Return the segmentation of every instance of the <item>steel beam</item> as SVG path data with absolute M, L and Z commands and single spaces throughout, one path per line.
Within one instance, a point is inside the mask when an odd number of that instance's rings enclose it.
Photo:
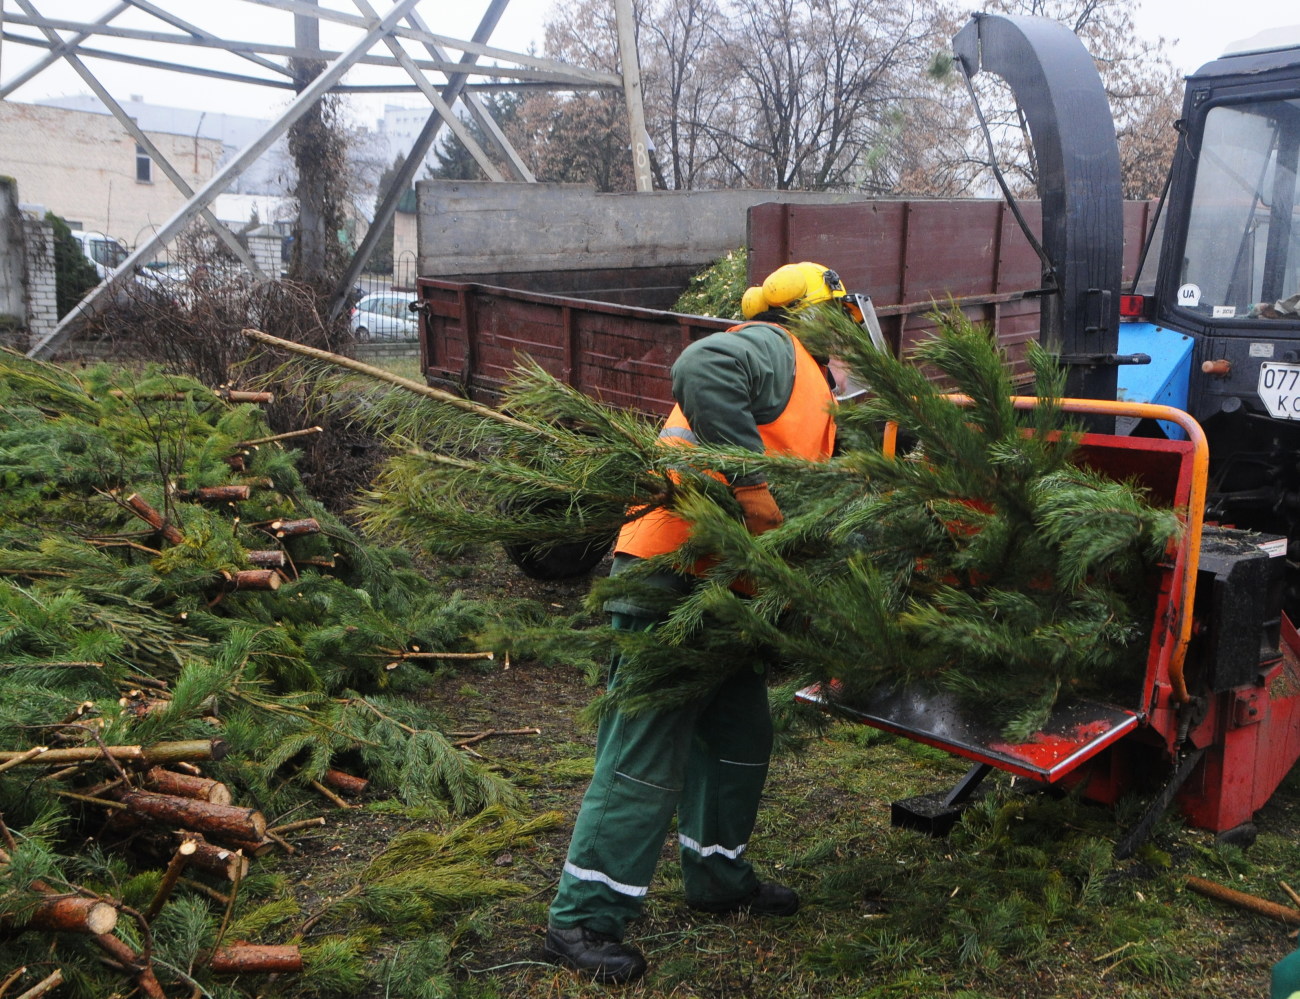
M 147 0 L 128 0 L 133 6 L 188 33 L 197 39 L 201 39 L 210 44 L 214 44 L 222 41 L 217 36 L 184 20 L 177 15 Z M 236 52 L 240 57 L 272 71 L 289 77 L 291 75 L 287 69 L 271 60 L 252 53 Z
M 462 143 L 490 180 L 499 182 L 504 179 L 499 171 L 447 102 L 440 96 L 435 88 L 420 71 L 396 39 L 390 36 L 383 39 L 398 63 L 408 74 L 421 92 L 429 101 L 436 113 Z M 358 9 L 368 16 L 374 16 L 374 10 L 367 0 L 352 0 Z
M 442 123 L 441 118 L 431 114 L 393 181 L 389 192 L 379 207 L 368 231 L 349 266 L 330 304 L 330 319 L 337 318 L 341 313 L 348 295 L 373 251 L 380 236 L 393 216 L 402 195 L 412 182 L 420 164 L 436 137 Z M 474 34 L 474 40 L 489 38 L 510 0 L 492 0 Z M 446 103 L 452 104 L 469 76 L 467 70 L 450 77 L 441 96 Z M 465 65 L 469 67 L 471 58 L 467 51 Z
M 482 101 L 472 91 L 467 83 L 460 96 L 462 102 L 494 144 L 497 150 L 511 166 L 516 180 L 532 183 L 537 180 L 525 164 Z M 448 59 L 445 50 L 435 43 L 430 42 L 425 45 L 427 51 L 437 59 Z M 428 31 L 427 26 L 418 13 L 414 11 L 406 18 L 412 26 L 422 31 Z M 471 65 L 474 60 L 469 54 L 462 58 L 462 64 Z
M 419 0 L 396 0 L 394 6 L 365 32 L 359 40 L 336 59 L 287 106 L 259 139 L 235 157 L 198 191 L 190 201 L 157 230 L 153 236 L 130 254 L 116 272 L 94 289 L 60 321 L 56 328 L 28 351 L 28 356 L 45 358 L 70 335 L 70 331 L 95 312 L 111 292 L 133 276 L 134 269 L 175 236 L 249 165 L 264 153 L 316 101 L 325 95 L 365 52 L 416 4 Z
M 12 80 L 0 87 L 0 99 L 4 99 L 14 90 L 21 86 L 58 61 L 66 52 L 71 51 L 95 34 L 95 30 L 82 30 L 70 39 L 59 39 L 59 44 L 51 49 L 48 54 Z M 130 7 L 128 0 L 122 0 L 93 23 L 97 27 L 102 27 Z M 4 16 L 2 3 L 0 3 L 0 24 L 2 24 Z

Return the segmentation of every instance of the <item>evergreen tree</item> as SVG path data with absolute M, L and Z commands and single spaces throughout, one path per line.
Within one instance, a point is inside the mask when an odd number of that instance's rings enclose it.
M 368 270 L 374 273 L 392 273 L 394 262 L 393 256 L 394 224 L 391 216 L 384 228 L 383 232 L 375 246 L 367 266 Z M 385 169 L 378 182 L 375 204 L 376 215 L 391 191 L 402 163 L 402 158 L 397 156 L 391 166 Z
M 426 173 L 429 178 L 443 180 L 487 180 L 486 176 L 462 142 L 449 130 L 445 130 L 435 146 L 436 165 L 430 165 Z M 480 95 L 480 99 L 488 113 L 502 130 L 508 134 L 515 130 L 521 102 L 520 95 L 510 90 Z M 468 132 L 483 149 L 490 151 L 493 147 L 477 118 L 466 115 L 464 124 Z
M 121 813 L 115 793 L 149 787 L 148 765 L 98 757 L 99 746 L 155 747 L 161 741 L 221 739 L 229 755 L 203 764 L 204 775 L 226 784 L 241 807 L 254 806 L 274 823 L 317 799 L 310 787 L 335 766 L 366 774 L 372 787 L 449 828 L 400 838 L 360 874 L 356 888 L 306 921 L 327 931 L 301 941 L 306 969 L 294 995 L 360 995 L 373 989 L 374 943 L 384 932 L 434 939 L 438 917 L 518 890 L 493 873 L 490 855 L 555 823 L 556 816 L 517 819 L 518 794 L 507 781 L 452 745 L 419 694 L 427 681 L 413 652 L 475 647 L 486 616 L 513 613 L 505 603 L 490 610 L 424 579 L 403 552 L 371 544 L 305 493 L 292 454 L 271 439 L 260 409 L 228 403 L 195 380 L 151 369 L 139 374 L 100 366 L 76 374 L 11 353 L 0 355 L 0 750 L 11 756 L 41 745 L 90 750 L 92 758 L 73 766 L 33 763 L 0 773 L 0 913 L 10 966 L 46 967 L 52 938 L 21 926 L 46 890 L 108 896 L 131 912 L 149 908 L 164 874 L 155 863 L 173 852 L 172 828 L 140 819 L 109 829 L 104 818 Z M 297 944 L 303 913 L 282 879 L 259 872 L 245 879 L 220 906 L 199 890 L 182 885 L 157 913 L 121 921 L 115 939 L 166 986 L 140 994 L 252 995 L 264 985 L 217 983 L 199 954 L 218 939 Z M 119 961 L 110 970 L 73 934 L 59 940 L 59 966 L 83 996 L 130 992 Z M 253 552 L 282 557 L 280 587 L 246 588 L 240 574 L 257 564 Z M 197 489 L 233 484 L 247 486 L 247 498 L 202 503 Z M 445 972 L 449 946 L 432 947 L 420 965 L 426 975 Z M 319 529 L 298 535 L 283 524 L 298 519 Z M 209 829 L 209 842 L 236 850 Z M 163 523 L 144 518 L 141 500 Z M 452 830 L 451 816 L 474 817 Z
M 53 229 L 57 317 L 61 319 L 80 301 L 89 290 L 97 285 L 100 280 L 93 264 L 86 256 L 81 246 L 71 235 L 71 229 L 63 219 L 51 212 L 46 212 L 45 219 Z
M 824 465 L 724 447 L 663 448 L 653 445 L 653 426 L 607 409 L 527 367 L 504 402 L 510 421 L 436 407 L 387 407 L 404 442 L 420 444 L 393 461 L 361 508 L 374 527 L 415 539 L 557 542 L 611 531 L 639 506 L 666 505 L 693 524 L 692 540 L 680 550 L 595 585 L 591 610 L 614 598 L 665 599 L 644 578 L 655 569 L 710 565 L 702 583 L 653 632 L 535 630 L 527 634 L 541 646 L 595 659 L 618 646 L 620 684 L 608 698 L 628 709 L 666 705 L 701 696 L 729 673 L 775 658 L 797 670 L 799 683 L 837 680 L 847 699 L 896 683 L 954 692 L 1003 724 L 1007 737 L 1023 739 L 1038 728 L 1061 690 L 1109 692 L 1141 664 L 1151 618 L 1146 575 L 1180 527 L 1172 511 L 1151 508 L 1136 486 L 1104 479 L 1071 461 L 1076 435 L 1050 400 L 1060 396 L 1062 373 L 1037 349 L 1031 354 L 1044 404 L 1024 414 L 1012 407 L 1008 368 L 990 337 L 958 316 L 946 317 L 943 332 L 905 363 L 875 350 L 863 330 L 833 309 L 799 323 L 803 340 L 840 357 L 875 391 L 871 402 L 840 412 L 841 454 Z M 746 532 L 728 491 L 710 472 L 764 471 L 787 518 L 784 525 L 755 539 Z M 880 447 L 880 425 L 896 420 L 915 442 L 895 459 Z M 961 409 L 937 389 L 925 372 L 940 373 L 973 403 Z M 750 599 L 731 587 L 742 581 L 758 595 Z

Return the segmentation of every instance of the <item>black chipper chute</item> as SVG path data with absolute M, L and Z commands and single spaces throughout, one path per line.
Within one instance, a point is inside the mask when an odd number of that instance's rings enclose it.
M 1123 211 L 1118 148 L 1110 108 L 1094 62 L 1078 38 L 1061 23 L 1040 18 L 978 14 L 954 37 L 954 50 L 968 78 L 983 70 L 1001 76 L 1012 90 L 1028 124 L 1034 147 L 1042 212 L 1042 247 L 1046 255 L 1041 321 L 1043 346 L 1069 363 L 1066 395 L 1082 398 L 1115 399 L 1117 379 L 1113 358 L 1118 352 L 1118 305 L 1122 277 Z

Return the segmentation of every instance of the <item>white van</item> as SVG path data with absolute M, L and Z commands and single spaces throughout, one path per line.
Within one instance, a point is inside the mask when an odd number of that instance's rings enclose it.
M 100 280 L 105 279 L 123 263 L 130 254 L 120 241 L 103 233 L 78 230 L 72 230 L 71 235 L 80 245 L 84 254 L 94 265 Z

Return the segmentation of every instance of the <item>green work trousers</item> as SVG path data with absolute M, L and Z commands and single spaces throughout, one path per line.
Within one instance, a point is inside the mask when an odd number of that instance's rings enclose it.
M 556 897 L 550 909 L 550 925 L 565 928 L 582 925 L 622 940 L 626 923 L 640 913 L 655 866 L 676 812 L 684 891 L 688 904 L 728 903 L 746 897 L 759 883 L 744 855 L 754 824 L 770 758 L 772 734 L 765 673 L 745 669 L 723 682 L 707 701 L 671 710 L 612 715 L 599 726 L 594 776 L 580 808 Z M 653 628 L 654 619 L 615 613 L 613 626 L 627 630 Z M 616 666 L 610 682 L 618 683 Z

